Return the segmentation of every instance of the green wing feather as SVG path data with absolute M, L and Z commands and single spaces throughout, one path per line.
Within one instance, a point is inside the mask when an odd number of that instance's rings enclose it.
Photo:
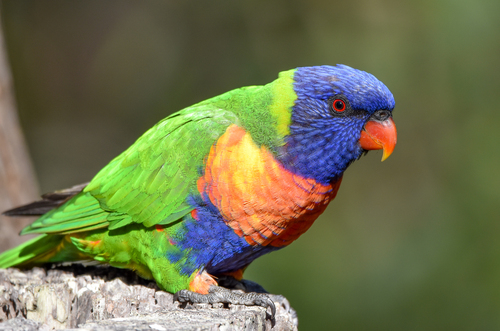
M 253 86 L 237 89 L 199 103 L 171 115 L 158 123 L 137 140 L 132 146 L 105 166 L 81 192 L 60 207 L 49 212 L 23 230 L 22 234 L 37 233 L 65 234 L 92 230 L 107 227 L 111 230 L 136 222 L 148 227 L 158 224 L 169 224 L 180 219 L 194 208 L 186 202 L 187 198 L 196 188 L 196 182 L 201 173 L 204 159 L 209 152 L 210 148 L 231 124 L 237 124 L 249 131 L 257 145 L 265 145 L 272 151 L 284 143 L 291 117 L 291 109 L 296 97 L 292 87 L 293 70 L 281 73 L 279 79 L 265 86 Z
M 107 220 L 111 220 L 110 229 L 133 222 L 141 223 L 148 227 L 158 224 L 167 224 L 176 220 L 188 213 L 193 209 L 185 200 L 195 187 L 205 158 L 214 142 L 222 135 L 230 124 L 237 122 L 237 118 L 233 113 L 217 109 L 209 109 L 205 106 L 188 108 L 165 119 L 144 134 L 138 141 L 99 172 L 84 190 L 89 193 L 98 200 L 102 209 L 111 212 Z
M 134 222 L 143 224 L 148 227 L 158 224 L 168 224 L 177 220 L 193 209 L 185 200 L 192 190 L 196 188 L 196 181 L 200 174 L 204 159 L 213 144 L 225 131 L 227 127 L 233 123 L 238 123 L 238 118 L 234 113 L 208 105 L 198 104 L 171 115 L 157 124 L 136 141 L 131 147 L 113 160 L 99 172 L 83 191 L 61 206 L 44 215 L 23 230 L 21 234 L 38 233 L 53 233 L 62 234 L 86 231 L 106 227 L 115 229 Z
M 94 229 L 98 228 L 107 227 L 109 223 L 106 218 L 107 213 L 100 208 L 98 201 L 89 194 L 81 192 L 59 207 L 50 211 L 42 216 L 29 226 L 25 228 L 21 231 L 21 235 L 25 234 L 36 233 L 61 234 L 86 231 L 90 228 Z

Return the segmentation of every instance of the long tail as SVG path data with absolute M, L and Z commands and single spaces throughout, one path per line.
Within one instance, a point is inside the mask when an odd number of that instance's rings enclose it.
M 61 235 L 57 235 L 43 234 L 1 254 L 0 255 L 0 268 L 18 267 L 23 268 L 28 268 L 46 263 L 68 261 L 76 261 L 88 259 L 84 257 L 80 251 L 74 246 L 69 236 Z
M 0 255 L 0 268 L 18 267 L 23 268 L 27 268 L 45 263 L 88 260 L 89 258 L 84 256 L 75 246 L 69 236 L 57 234 L 43 234 L 1 254 Z M 43 195 L 41 200 L 3 212 L 7 216 L 26 216 L 43 215 L 60 206 L 82 191 L 86 187 L 88 183 L 84 183 L 70 188 L 49 193 Z

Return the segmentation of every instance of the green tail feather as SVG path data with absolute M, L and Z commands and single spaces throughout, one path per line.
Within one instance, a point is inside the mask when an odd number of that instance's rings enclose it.
M 49 235 L 45 234 L 30 240 L 12 249 L 0 254 L 0 268 L 19 267 L 29 267 L 42 264 L 48 262 L 56 262 L 51 260 L 51 258 L 61 253 L 55 249 L 62 243 L 64 236 L 56 235 Z

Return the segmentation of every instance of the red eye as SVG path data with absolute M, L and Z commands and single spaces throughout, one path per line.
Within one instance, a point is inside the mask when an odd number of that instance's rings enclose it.
M 335 99 L 333 102 L 333 106 L 334 110 L 338 112 L 342 112 L 345 111 L 346 107 L 345 102 L 343 100 L 339 99 Z

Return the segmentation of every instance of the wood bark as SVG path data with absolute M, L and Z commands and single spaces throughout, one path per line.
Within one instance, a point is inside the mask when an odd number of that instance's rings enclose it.
M 274 324 L 268 312 L 262 307 L 214 304 L 181 305 L 173 300 L 173 295 L 158 289 L 156 284 L 137 277 L 133 272 L 109 267 L 94 267 L 72 266 L 65 269 L 48 269 L 36 268 L 25 271 L 11 268 L 0 270 L 0 322 L 0 330 L 48 330 L 53 329 L 122 330 L 297 330 L 298 321 L 295 313 L 284 296 L 270 295 L 276 305 L 277 311 Z

